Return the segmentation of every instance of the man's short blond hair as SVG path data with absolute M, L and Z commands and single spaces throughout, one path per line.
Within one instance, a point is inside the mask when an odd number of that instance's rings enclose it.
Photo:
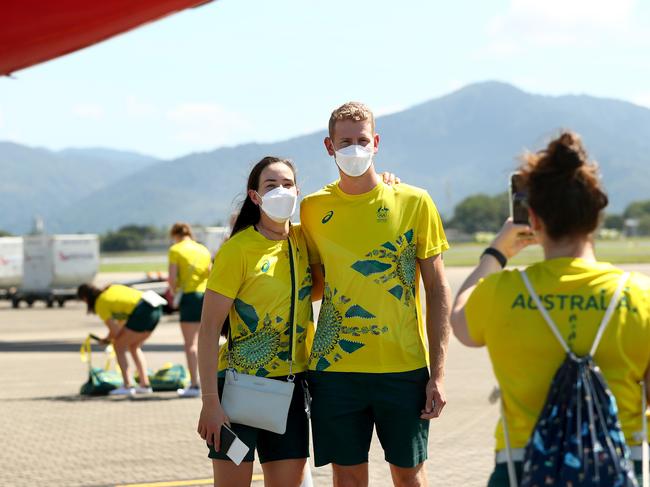
M 375 122 L 373 113 L 365 104 L 353 101 L 343 104 L 332 112 L 329 122 L 329 135 L 331 139 L 334 135 L 334 131 L 336 122 L 344 120 L 361 121 L 370 120 L 373 134 L 375 130 Z

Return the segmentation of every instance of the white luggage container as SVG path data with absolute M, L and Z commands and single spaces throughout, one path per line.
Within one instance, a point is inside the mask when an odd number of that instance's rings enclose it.
M 19 287 L 21 285 L 23 272 L 23 237 L 0 237 L 0 289 L 7 289 Z
M 20 299 L 25 300 L 30 306 L 37 299 L 45 300 L 50 307 L 56 301 L 62 306 L 65 300 L 76 298 L 76 289 L 80 284 L 93 281 L 99 269 L 99 240 L 97 235 L 39 235 L 24 237 L 23 283 L 14 306 L 18 306 Z

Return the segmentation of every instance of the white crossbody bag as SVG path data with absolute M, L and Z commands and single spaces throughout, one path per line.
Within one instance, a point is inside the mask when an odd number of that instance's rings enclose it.
M 294 338 L 295 332 L 295 315 L 296 283 L 293 254 L 291 239 L 288 237 L 291 280 L 291 301 L 289 321 L 290 332 L 289 339 L 289 374 L 286 381 L 255 376 L 236 372 L 232 366 L 231 357 L 233 345 L 230 332 L 228 339 L 228 367 L 226 371 L 225 382 L 221 403 L 224 410 L 232 422 L 266 430 L 279 434 L 285 434 L 289 409 L 294 391 L 294 377 L 292 370 L 295 354 Z

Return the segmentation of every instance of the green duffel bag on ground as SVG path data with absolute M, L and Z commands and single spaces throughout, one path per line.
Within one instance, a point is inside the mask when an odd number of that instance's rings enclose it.
M 89 371 L 89 376 L 88 381 L 81 386 L 80 393 L 81 395 L 96 396 L 108 395 L 110 391 L 123 385 L 123 381 L 121 373 L 115 370 L 108 370 L 98 367 L 92 367 Z
M 162 368 L 158 370 L 154 373 L 149 375 L 151 386 L 154 391 L 175 391 L 186 387 L 189 381 L 189 375 L 185 367 L 181 364 L 165 363 Z
M 88 380 L 80 387 L 80 394 L 90 396 L 99 396 L 108 395 L 110 391 L 123 385 L 123 381 L 121 373 L 115 364 L 115 355 L 111 345 L 106 348 L 107 359 L 104 368 L 92 366 L 92 360 L 91 339 L 97 340 L 96 336 L 90 334 L 83 343 L 80 350 L 81 360 L 88 364 Z

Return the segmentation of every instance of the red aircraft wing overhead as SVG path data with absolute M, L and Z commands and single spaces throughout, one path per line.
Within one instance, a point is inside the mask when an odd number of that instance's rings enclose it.
M 188 8 L 208 2 L 204 0 L 7 0 L 0 5 L 0 75 L 7 75 L 13 72 L 86 47 L 149 22 Z

